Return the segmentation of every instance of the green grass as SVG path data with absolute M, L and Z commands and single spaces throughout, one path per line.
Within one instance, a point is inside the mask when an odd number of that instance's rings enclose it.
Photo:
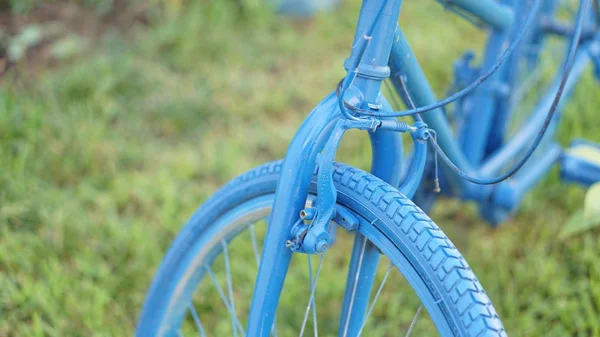
M 148 285 L 168 244 L 195 208 L 223 183 L 255 165 L 282 157 L 290 138 L 307 113 L 343 76 L 342 64 L 351 43 L 358 3 L 346 3 L 338 13 L 319 16 L 312 23 L 292 23 L 246 1 L 248 10 L 242 17 L 229 1 L 217 1 L 190 6 L 180 17 L 138 29 L 127 38 L 113 37 L 101 41 L 95 55 L 44 74 L 32 81 L 11 73 L 0 91 L 0 324 L 0 336 L 131 336 Z M 487 227 L 471 208 L 449 200 L 439 204 L 432 216 L 464 254 L 494 302 L 512 336 L 600 336 L 600 243 L 597 230 L 561 242 L 557 235 L 571 214 L 582 205 L 584 190 L 558 183 L 557 171 L 552 173 L 527 197 L 519 214 L 496 231 Z M 400 21 L 436 92 L 442 96 L 451 79 L 452 61 L 485 38 L 432 2 L 406 4 Z M 596 112 L 600 104 L 599 89 L 588 75 L 567 108 L 558 138 L 565 145 L 575 136 L 600 141 L 600 124 Z M 369 146 L 363 133 L 345 140 L 340 158 L 360 167 L 368 168 Z M 404 309 L 394 301 L 388 313 L 382 312 L 379 329 L 394 325 L 394 314 Z M 340 291 L 343 281 L 331 274 L 331 292 Z
M 7 8 L 14 14 L 28 14 L 33 10 L 41 7 L 49 3 L 60 3 L 61 0 L 47 1 L 44 4 L 44 0 L 0 0 L 0 6 Z M 100 14 L 106 14 L 113 8 L 115 1 L 113 0 L 76 0 L 66 1 L 62 0 L 62 3 L 68 2 L 84 6 L 92 9 L 96 11 Z

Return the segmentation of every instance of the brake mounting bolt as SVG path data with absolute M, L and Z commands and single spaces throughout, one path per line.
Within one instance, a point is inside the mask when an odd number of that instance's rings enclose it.
M 328 249 L 328 244 L 327 240 L 323 239 L 319 241 L 318 241 L 316 245 L 316 251 L 319 253 L 323 253 L 327 251 Z
M 307 208 L 300 211 L 300 215 L 301 219 L 306 220 L 311 220 L 314 218 L 316 210 L 313 208 Z

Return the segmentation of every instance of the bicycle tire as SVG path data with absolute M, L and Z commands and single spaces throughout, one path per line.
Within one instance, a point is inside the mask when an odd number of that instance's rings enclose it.
M 411 284 L 415 289 L 432 317 L 442 318 L 446 322 L 433 321 L 444 336 L 506 336 L 505 330 L 490 300 L 465 260 L 448 238 L 418 207 L 392 187 L 366 172 L 344 165 L 336 164 L 334 179 L 338 192 L 338 202 L 371 222 L 371 226 L 362 226 L 360 231 L 379 247 L 399 269 L 412 270 L 415 277 Z M 246 202 L 274 194 L 282 162 L 273 162 L 254 169 L 238 177 L 223 187 L 198 209 L 174 241 L 157 272 L 146 299 L 137 328 L 137 336 L 159 336 L 164 330 L 166 308 L 174 303 L 174 288 L 181 287 L 181 279 L 174 277 L 191 266 L 182 264 L 189 259 L 192 246 L 208 232 L 216 219 Z M 313 183 L 312 192 L 316 191 Z

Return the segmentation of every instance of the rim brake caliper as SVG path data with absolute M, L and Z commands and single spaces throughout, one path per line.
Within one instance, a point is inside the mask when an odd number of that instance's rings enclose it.
M 293 239 L 287 241 L 285 246 L 296 252 L 315 254 L 324 253 L 329 248 L 331 241 L 331 236 L 329 231 L 332 220 L 349 231 L 356 230 L 358 226 L 358 220 L 348 211 L 336 205 L 337 199 L 337 191 L 333 183 L 334 162 L 335 156 L 341 140 L 347 130 L 352 129 L 375 131 L 380 128 L 388 130 L 402 132 L 412 131 L 416 129 L 406 123 L 393 120 L 380 120 L 372 118 L 353 120 L 340 119 L 336 124 L 331 135 L 317 161 L 318 166 L 317 181 L 317 198 L 315 207 L 305 209 L 300 213 L 301 218 L 292 229 Z

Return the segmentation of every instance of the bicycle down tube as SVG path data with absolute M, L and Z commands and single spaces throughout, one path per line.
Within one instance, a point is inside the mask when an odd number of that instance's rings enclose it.
M 440 108 L 424 113 L 422 117 L 431 129 L 436 131 L 439 144 L 451 160 L 465 172 L 482 177 L 486 177 L 498 175 L 506 163 L 518 157 L 536 135 L 555 96 L 560 78 L 556 79 L 550 89 L 540 100 L 523 128 L 505 144 L 501 146 L 482 161 L 486 148 L 484 143 L 493 127 L 492 120 L 498 112 L 494 99 L 485 94 L 485 87 L 489 88 L 500 80 L 493 76 L 479 88 L 479 101 L 475 95 L 477 110 L 471 125 L 466 128 L 468 147 L 462 147 L 452 129 L 444 111 Z M 529 170 L 524 170 L 515 176 L 512 182 L 503 182 L 494 186 L 481 186 L 470 183 L 462 179 L 446 166 L 441 166 L 444 178 L 451 189 L 450 194 L 466 200 L 474 200 L 489 208 L 502 208 L 502 215 L 490 209 L 491 214 L 484 214 L 487 220 L 493 223 L 499 222 L 520 203 L 522 197 L 552 166 L 558 159 L 561 152 L 557 144 L 548 151 L 548 156 L 539 160 L 532 160 Z M 398 26 L 390 58 L 391 80 L 399 96 L 407 103 L 403 87 L 404 85 L 415 105 L 420 106 L 436 103 L 437 99 L 405 37 Z M 565 89 L 565 97 L 569 95 L 593 57 L 597 58 L 600 51 L 600 36 L 585 42 L 578 50 L 576 60 Z M 501 45 L 508 34 L 501 31 L 493 31 L 490 40 Z M 485 56 L 489 59 L 484 62 L 484 68 L 495 62 L 499 49 L 495 52 Z M 561 114 L 556 115 L 552 125 L 557 125 Z M 471 1 L 461 1 L 462 6 L 468 5 Z

